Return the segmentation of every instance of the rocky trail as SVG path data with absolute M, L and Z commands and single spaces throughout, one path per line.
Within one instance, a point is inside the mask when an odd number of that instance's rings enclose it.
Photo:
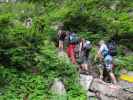
M 120 80 L 117 84 L 118 85 L 114 85 L 110 83 L 107 83 L 103 81 L 100 79 L 98 79 L 98 75 L 96 69 L 95 71 L 95 67 L 91 66 L 90 65 L 89 74 L 90 75 L 83 74 L 83 73 L 81 74 L 80 72 L 79 76 L 79 80 L 80 78 L 79 82 L 81 85 L 86 91 L 87 97 L 88 95 L 88 100 L 133 100 L 133 93 L 132 93 L 133 91 L 129 91 L 127 90 L 126 92 L 126 89 L 131 88 L 133 88 L 133 83 L 129 83 L 125 81 Z M 63 58 L 68 59 L 67 54 L 64 52 L 59 52 L 58 54 L 59 58 Z M 63 92 L 64 90 L 64 86 L 62 86 L 63 88 Z M 61 84 L 60 81 L 59 83 Z

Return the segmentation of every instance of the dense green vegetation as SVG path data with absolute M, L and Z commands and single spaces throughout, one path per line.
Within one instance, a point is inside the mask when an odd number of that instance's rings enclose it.
M 49 41 L 49 39 L 46 32 L 45 31 L 45 21 L 42 16 L 41 18 L 38 13 L 38 11 L 35 11 L 35 6 L 34 4 L 22 3 L 23 4 L 17 3 L 19 4 L 0 4 L 1 8 L 0 23 L 0 64 L 1 65 L 0 70 L 0 80 L 1 94 L 0 99 L 3 100 L 9 100 L 11 99 L 16 100 L 20 100 L 24 98 L 28 98 L 30 100 L 42 100 L 47 99 L 49 100 L 52 96 L 51 92 L 50 91 L 50 87 L 52 84 L 55 78 L 57 78 L 61 79 L 64 83 L 66 87 L 67 93 L 70 100 L 73 98 L 77 98 L 82 100 L 86 97 L 83 90 L 81 88 L 77 83 L 78 79 L 78 74 L 76 70 L 75 66 L 71 65 L 70 61 L 66 62 L 63 60 L 58 59 L 56 49 L 53 43 Z M 33 24 L 31 28 L 26 28 L 24 25 L 24 21 L 28 16 L 33 17 Z M 19 10 L 22 10 L 26 13 L 24 13 Z
M 119 45 L 118 49 L 118 53 L 116 63 L 118 66 L 116 69 L 116 75 L 122 67 L 133 71 L 133 64 L 132 62 L 133 56 L 127 56 L 124 51 L 124 48 L 128 48 L 131 52 L 133 49 L 133 44 L 132 46 L 133 38 L 133 5 L 132 0 L 69 0 L 29 0 L 25 0 L 20 3 L 1 3 L 0 6 L 0 100 L 21 100 L 24 98 L 28 98 L 28 100 L 49 100 L 53 95 L 50 91 L 50 87 L 54 79 L 57 78 L 62 79 L 64 83 L 67 91 L 68 100 L 85 100 L 86 97 L 84 92 L 81 88 L 77 83 L 78 79 L 78 74 L 74 65 L 72 65 L 69 61 L 63 60 L 58 58 L 56 48 L 53 42 L 55 40 L 57 31 L 55 26 L 59 23 L 64 23 L 64 30 L 75 31 L 81 36 L 86 38 L 90 40 L 95 44 L 101 39 L 109 40 L 114 36 Z M 33 21 L 33 24 L 31 28 L 26 28 L 24 24 L 25 20 L 29 17 L 31 17 Z

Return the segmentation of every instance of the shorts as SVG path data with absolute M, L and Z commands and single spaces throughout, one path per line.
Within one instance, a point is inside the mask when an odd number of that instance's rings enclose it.
M 106 65 L 105 63 L 105 70 L 106 68 L 107 72 L 111 72 L 113 67 L 113 64 L 110 64 Z
M 113 66 L 112 61 L 104 60 L 104 65 L 105 69 L 109 72 L 112 71 Z
M 59 40 L 59 44 L 63 44 L 65 42 L 63 40 Z
M 89 58 L 85 56 L 84 52 L 82 51 L 80 55 L 81 64 L 89 64 L 90 62 L 89 63 Z

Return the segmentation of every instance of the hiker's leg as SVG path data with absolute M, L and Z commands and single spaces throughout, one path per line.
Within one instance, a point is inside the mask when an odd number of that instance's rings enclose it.
M 88 71 L 88 64 L 86 63 L 84 63 L 84 70 L 87 71 Z
M 102 64 L 101 63 L 98 67 L 98 68 L 100 75 L 100 79 L 103 79 L 103 71 L 104 69 Z
M 110 72 L 109 74 L 111 78 L 111 79 L 115 85 L 117 83 L 116 78 L 113 72 Z
M 81 64 L 81 70 L 84 70 L 84 64 Z
M 63 49 L 63 41 L 61 40 L 59 40 L 59 51 L 62 51 Z
M 59 40 L 59 52 L 61 49 L 61 40 Z
M 73 64 L 76 64 L 76 61 L 75 56 L 73 51 L 72 50 L 71 59 Z

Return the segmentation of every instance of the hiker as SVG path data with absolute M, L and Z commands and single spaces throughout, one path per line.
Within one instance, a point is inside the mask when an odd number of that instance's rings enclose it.
M 81 61 L 81 70 L 87 71 L 86 72 L 87 74 L 89 62 L 89 53 L 91 49 L 91 45 L 90 41 L 86 40 L 82 38 L 80 41 L 79 53 Z
M 59 51 L 63 51 L 64 47 L 64 43 L 66 36 L 66 32 L 62 30 L 59 30 L 58 33 L 59 46 Z
M 76 57 L 74 50 L 76 46 L 77 42 L 78 44 L 78 39 L 77 34 L 73 32 L 69 32 L 68 37 L 68 43 L 67 52 L 68 56 L 71 60 L 73 64 L 77 64 L 76 59 L 76 58 L 75 55 Z
M 99 43 L 100 47 L 98 51 L 98 56 L 101 63 L 103 63 L 104 67 L 103 69 L 105 69 L 108 73 L 110 77 L 114 84 L 116 84 L 116 82 L 117 82 L 114 74 L 112 70 L 113 66 L 113 59 L 111 55 L 109 54 L 109 50 L 107 46 L 103 40 L 102 39 Z M 100 78 L 102 78 L 104 77 L 100 75 Z M 100 73 L 103 74 L 103 73 L 104 72 Z

